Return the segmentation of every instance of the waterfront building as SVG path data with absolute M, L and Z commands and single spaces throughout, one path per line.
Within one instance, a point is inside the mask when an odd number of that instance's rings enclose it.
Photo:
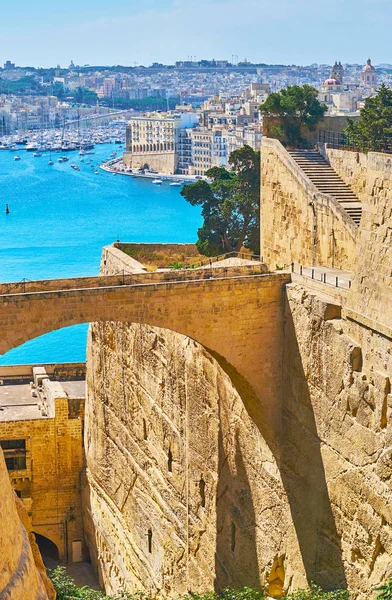
M 144 116 L 133 117 L 128 123 L 126 135 L 126 151 L 123 156 L 124 163 L 131 168 L 148 168 L 162 173 L 173 174 L 177 171 L 178 161 L 178 151 L 180 135 L 180 130 L 193 128 L 198 124 L 199 118 L 197 114 L 184 111 L 180 113 L 154 113 Z
M 202 176 L 211 168 L 215 166 L 222 167 L 228 166 L 228 140 L 226 130 L 216 127 L 210 130 L 201 127 L 195 129 L 191 132 L 192 140 L 192 164 L 189 169 L 189 174 Z

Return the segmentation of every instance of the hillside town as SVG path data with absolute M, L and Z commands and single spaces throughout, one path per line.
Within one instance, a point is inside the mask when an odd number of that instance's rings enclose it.
M 0 72 L 0 137 L 16 135 L 18 139 L 34 136 L 40 131 L 46 132 L 71 126 L 92 128 L 111 122 L 119 113 L 128 124 L 123 169 L 140 171 L 145 170 L 169 175 L 202 176 L 213 166 L 227 166 L 230 153 L 246 144 L 259 151 L 261 143 L 263 121 L 258 109 L 271 93 L 293 85 L 309 84 L 319 90 L 319 100 L 328 106 L 328 115 L 347 117 L 358 115 L 366 98 L 374 96 L 381 82 L 392 86 L 392 70 L 390 65 L 382 65 L 375 68 L 369 58 L 365 65 L 344 65 L 336 61 L 332 68 L 325 65 L 312 65 L 308 67 L 253 65 L 245 60 L 239 63 L 224 61 L 181 61 L 172 66 L 166 66 L 155 63 L 150 67 L 77 67 L 72 61 L 67 69 L 58 68 L 41 70 L 18 67 L 8 60 Z

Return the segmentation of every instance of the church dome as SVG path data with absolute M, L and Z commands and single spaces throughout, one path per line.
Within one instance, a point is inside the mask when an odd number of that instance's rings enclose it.
M 371 60 L 370 57 L 367 61 L 367 64 L 363 67 L 362 71 L 364 72 L 369 71 L 375 71 L 375 67 L 371 64 Z

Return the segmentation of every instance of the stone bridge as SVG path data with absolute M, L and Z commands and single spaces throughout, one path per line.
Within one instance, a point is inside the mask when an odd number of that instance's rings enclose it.
M 252 416 L 260 415 L 262 405 L 264 423 L 278 413 L 277 400 L 280 396 L 284 285 L 291 279 L 288 273 L 264 274 L 262 264 L 174 272 L 136 273 L 83 278 L 25 282 L 0 285 L 0 352 L 3 353 L 31 339 L 56 329 L 87 322 L 111 321 L 147 324 L 172 330 L 198 341 L 217 359 L 232 379 Z

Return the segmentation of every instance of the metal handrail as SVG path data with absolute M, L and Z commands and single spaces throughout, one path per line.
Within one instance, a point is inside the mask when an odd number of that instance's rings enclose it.
M 316 274 L 316 269 L 322 270 L 324 267 L 309 267 L 298 264 L 298 270 L 295 269 L 295 264 L 293 261 L 291 264 L 291 272 L 313 280 L 323 284 L 337 288 L 344 289 L 351 289 L 352 284 L 352 280 L 341 277 L 339 280 L 339 275 L 330 274 L 328 275 L 324 270 Z M 327 281 L 329 277 L 330 281 Z

